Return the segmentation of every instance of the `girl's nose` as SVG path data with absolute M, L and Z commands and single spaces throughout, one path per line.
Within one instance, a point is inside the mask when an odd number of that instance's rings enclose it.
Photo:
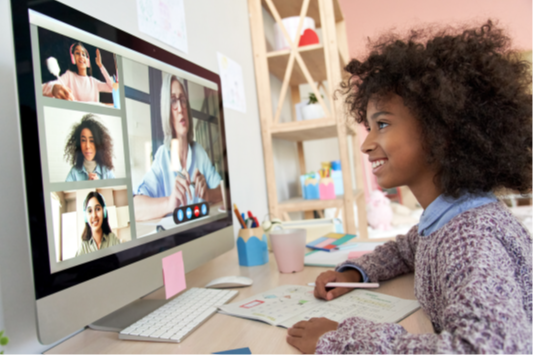
M 360 148 L 362 153 L 368 154 L 376 148 L 376 143 L 375 143 L 373 135 L 371 131 L 370 131 L 366 137 L 363 143 Z

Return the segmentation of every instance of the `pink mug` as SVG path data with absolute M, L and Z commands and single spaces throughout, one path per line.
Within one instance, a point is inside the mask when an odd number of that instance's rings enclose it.
M 302 271 L 304 267 L 305 248 L 306 238 L 306 229 L 282 229 L 273 231 L 270 234 L 270 238 L 275 258 L 280 272 L 283 273 L 293 273 Z

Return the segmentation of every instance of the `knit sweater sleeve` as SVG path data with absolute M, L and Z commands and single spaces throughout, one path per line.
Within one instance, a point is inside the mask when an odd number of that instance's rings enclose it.
M 417 226 L 415 226 L 405 235 L 398 235 L 394 241 L 390 241 L 381 246 L 379 246 L 371 253 L 356 259 L 350 259 L 343 263 L 337 266 L 337 270 L 346 266 L 355 266 L 363 270 L 366 274 L 371 282 L 376 282 L 391 279 L 397 276 L 414 271 L 414 262 L 418 237 Z
M 317 353 L 531 353 L 531 324 L 524 304 L 522 287 L 516 278 L 515 255 L 510 255 L 491 229 L 471 225 L 464 228 L 457 224 L 449 228 L 446 236 L 440 239 L 436 257 L 433 261 L 436 268 L 432 274 L 434 279 L 421 281 L 434 284 L 434 293 L 435 303 L 439 307 L 436 321 L 441 327 L 439 334 L 410 334 L 400 325 L 387 323 L 379 324 L 356 317 L 347 319 L 340 323 L 337 330 L 323 335 L 317 344 Z M 527 241 L 523 247 L 526 256 L 528 248 Z M 529 239 L 529 258 L 531 258 L 531 243 Z

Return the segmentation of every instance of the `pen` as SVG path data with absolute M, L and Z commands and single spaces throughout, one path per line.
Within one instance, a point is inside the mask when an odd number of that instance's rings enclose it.
M 342 282 L 331 282 L 324 285 L 327 287 L 334 287 L 355 288 L 377 288 L 379 287 L 379 283 L 362 283 Z M 308 286 L 315 286 L 315 283 L 309 283 Z
M 260 225 L 257 219 L 251 212 L 252 211 L 248 211 L 248 215 L 250 219 L 251 218 L 254 222 L 254 227 L 256 228 L 260 226 Z
M 245 223 L 235 203 L 234 205 L 234 212 L 238 220 L 241 225 L 242 228 L 245 229 L 247 228 Z

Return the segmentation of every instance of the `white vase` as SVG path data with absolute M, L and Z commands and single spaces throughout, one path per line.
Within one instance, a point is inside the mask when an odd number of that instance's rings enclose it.
M 324 118 L 325 116 L 324 110 L 320 104 L 316 103 L 317 104 L 311 104 L 307 105 L 302 108 L 302 115 L 304 120 L 306 120 Z

